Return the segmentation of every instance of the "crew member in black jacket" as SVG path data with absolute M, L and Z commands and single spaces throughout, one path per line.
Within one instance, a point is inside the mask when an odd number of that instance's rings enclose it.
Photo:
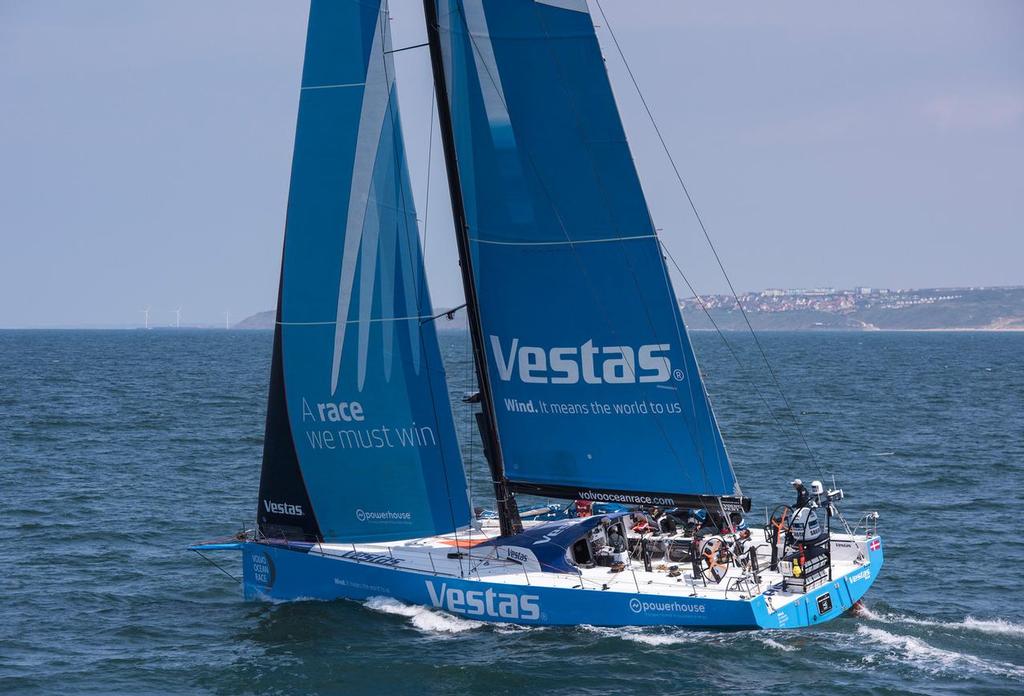
M 809 492 L 803 484 L 801 479 L 797 478 L 790 482 L 796 491 L 797 495 L 797 499 L 793 507 L 794 510 L 799 509 L 806 506 L 810 499 Z

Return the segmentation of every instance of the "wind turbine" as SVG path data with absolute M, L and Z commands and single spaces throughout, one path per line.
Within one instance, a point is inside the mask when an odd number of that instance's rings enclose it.
M 180 328 L 181 307 L 171 311 L 176 315 L 176 318 L 175 328 Z
M 144 325 L 145 329 L 149 330 L 149 315 L 151 307 L 147 306 L 144 310 L 140 310 L 144 315 Z

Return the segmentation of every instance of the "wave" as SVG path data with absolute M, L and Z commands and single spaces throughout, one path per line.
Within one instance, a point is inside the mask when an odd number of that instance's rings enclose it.
M 1001 619 L 984 620 L 967 616 L 962 623 L 965 628 L 986 633 L 1003 635 L 1024 636 L 1024 625 L 1015 623 Z
M 772 638 L 764 637 L 758 637 L 757 639 L 767 647 L 784 652 L 792 652 L 798 649 L 796 646 L 784 644 Z
M 1024 624 L 1016 623 L 1002 619 L 978 619 L 969 615 L 960 621 L 943 621 L 931 619 L 918 618 L 894 613 L 876 613 L 862 603 L 857 610 L 858 615 L 867 619 L 884 623 L 897 623 L 956 630 L 966 630 L 996 635 L 1024 636 Z
M 425 633 L 436 634 L 455 634 L 480 628 L 488 625 L 483 622 L 463 618 L 450 614 L 433 610 L 423 606 L 406 604 L 389 597 L 378 596 L 367 599 L 363 606 L 375 611 L 406 617 L 414 627 Z
M 662 631 L 655 628 L 625 627 L 605 627 L 593 626 L 584 624 L 580 627 L 587 631 L 598 634 L 602 637 L 616 638 L 652 646 L 662 646 L 708 642 L 708 634 L 701 634 L 691 631 Z
M 975 656 L 935 647 L 915 637 L 894 634 L 884 630 L 861 625 L 857 627 L 857 633 L 874 642 L 898 652 L 901 659 L 923 671 L 934 673 L 973 671 L 1006 677 L 1011 677 L 1024 680 L 1024 667 L 1007 663 L 988 661 Z M 872 661 L 876 656 L 868 656 L 867 661 Z
M 604 627 L 588 625 L 581 625 L 582 629 L 606 638 L 614 638 L 657 647 L 692 644 L 719 645 L 739 642 L 751 635 L 766 647 L 783 652 L 792 652 L 799 649 L 795 646 L 786 644 L 768 636 L 755 633 L 717 633 L 684 629 L 666 629 L 658 627 Z

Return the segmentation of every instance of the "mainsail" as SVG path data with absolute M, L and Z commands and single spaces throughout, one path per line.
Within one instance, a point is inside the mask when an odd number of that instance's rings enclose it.
M 641 504 L 682 504 L 704 496 L 731 498 L 740 493 L 691 348 L 629 149 L 585 0 L 427 0 L 427 17 L 435 54 L 435 76 L 448 100 L 449 176 L 456 175 L 463 237 L 470 252 L 480 337 L 505 477 L 515 491 Z
M 311 4 L 290 187 L 258 513 L 259 528 L 264 535 L 331 541 L 364 541 L 419 537 L 448 532 L 470 522 L 466 487 L 429 300 L 399 118 L 386 9 L 377 0 L 314 0 Z

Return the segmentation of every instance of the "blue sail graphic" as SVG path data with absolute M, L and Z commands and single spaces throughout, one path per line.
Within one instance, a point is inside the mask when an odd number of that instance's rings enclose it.
M 506 477 L 520 490 L 657 504 L 659 494 L 732 496 L 740 494 L 682 320 L 620 120 L 585 0 L 436 0 L 440 42 L 482 330 Z
M 372 0 L 313 0 L 311 7 L 287 216 L 275 359 L 282 369 L 281 395 L 270 394 L 286 404 L 287 424 L 278 416 L 273 428 L 289 430 L 297 472 L 265 457 L 259 514 L 284 529 L 289 517 L 315 516 L 316 526 L 295 524 L 327 541 L 366 541 L 416 537 L 448 532 L 470 521 L 468 497 L 435 330 L 426 282 L 399 118 L 386 9 Z M 297 490 L 297 478 L 308 495 L 307 510 L 293 500 L 275 499 L 276 490 Z M 268 414 L 268 450 L 273 435 Z M 278 465 L 281 475 L 268 475 Z

